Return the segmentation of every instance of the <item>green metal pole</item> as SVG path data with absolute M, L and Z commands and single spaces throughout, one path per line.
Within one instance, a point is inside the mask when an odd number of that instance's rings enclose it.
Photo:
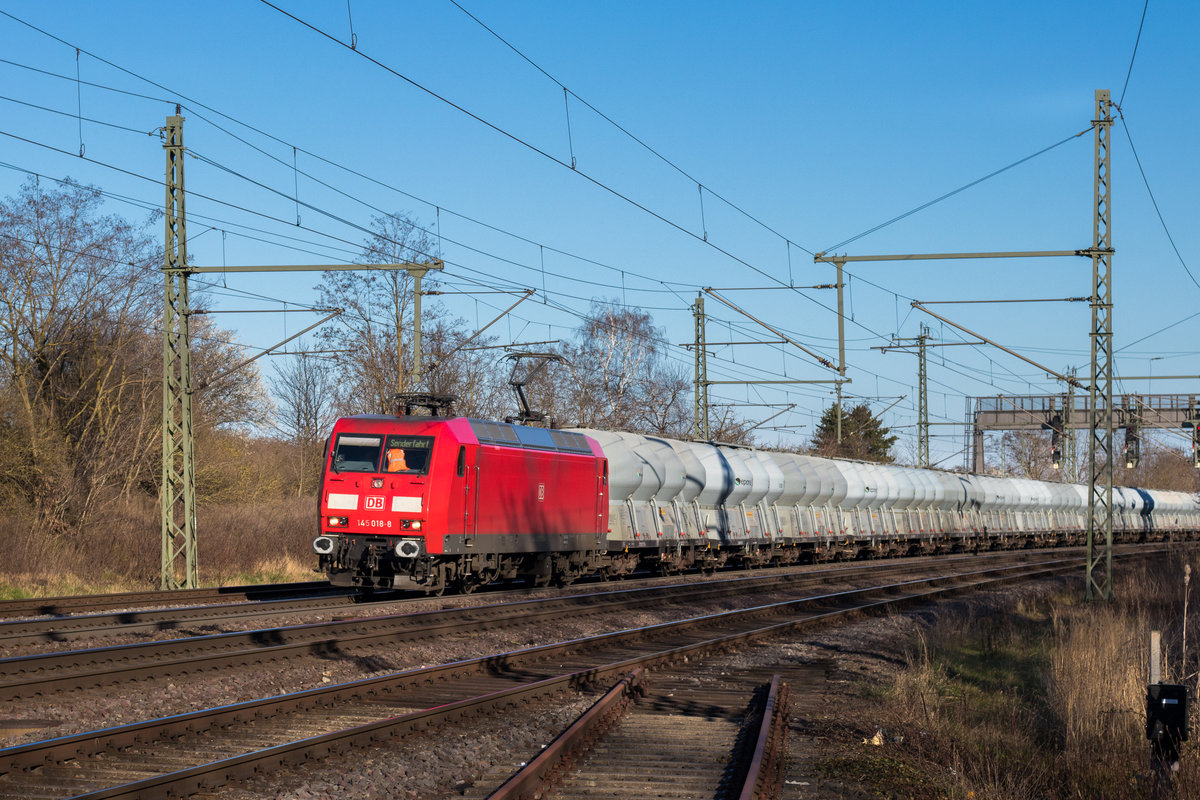
M 163 429 L 161 507 L 161 589 L 194 588 L 199 583 L 195 525 L 195 496 L 187 259 L 184 175 L 183 117 L 176 115 L 167 118 L 163 145 L 166 155 L 166 173 L 163 350 Z
M 1090 253 L 1093 264 L 1091 379 L 1090 395 L 1092 419 L 1089 453 L 1089 524 L 1087 536 L 1086 599 L 1112 599 L 1112 484 L 1113 471 L 1112 364 L 1112 329 L 1111 322 L 1112 300 L 1111 262 L 1113 252 L 1110 220 L 1110 135 L 1113 124 L 1109 90 L 1096 90 L 1094 125 L 1095 153 L 1094 186 L 1094 240 Z M 1097 540 L 1103 538 L 1102 551 Z

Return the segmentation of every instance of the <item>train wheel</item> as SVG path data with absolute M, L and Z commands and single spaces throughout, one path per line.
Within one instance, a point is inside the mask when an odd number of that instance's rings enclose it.
M 447 570 L 445 565 L 440 565 L 430 574 L 430 578 L 437 582 L 431 584 L 427 584 L 425 590 L 427 596 L 438 597 L 442 596 L 445 592 L 447 585 Z

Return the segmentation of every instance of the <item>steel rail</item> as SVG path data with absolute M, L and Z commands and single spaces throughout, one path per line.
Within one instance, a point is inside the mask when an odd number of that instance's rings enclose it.
M 80 595 L 40 598 L 26 598 L 0 601 L 0 618 L 35 616 L 59 617 L 84 611 L 88 612 L 116 608 L 127 608 L 131 606 L 169 606 L 174 604 L 226 599 L 257 600 L 294 594 L 310 593 L 331 588 L 327 581 L 200 588 L 187 590 L 130 592 L 95 595 Z
M 781 679 L 779 674 L 773 676 L 759 727 L 751 760 L 743 782 L 743 787 L 738 800 L 765 800 L 777 796 L 782 779 L 786 749 L 786 735 L 788 715 L 789 688 Z
M 517 686 L 318 736 L 311 737 L 115 787 L 75 796 L 77 800 L 160 797 L 165 793 L 182 794 L 216 788 L 233 779 L 246 778 L 262 771 L 299 763 L 331 752 L 423 730 L 458 719 L 505 708 L 521 700 L 548 695 L 609 680 L 640 666 L 650 668 L 709 653 L 727 650 L 741 643 L 755 641 L 855 611 L 916 602 L 940 594 L 1037 575 L 1061 572 L 1075 567 L 1073 563 L 1047 566 L 989 570 L 973 574 L 967 582 L 956 582 L 965 576 L 908 582 L 877 588 L 873 591 L 900 591 L 900 596 L 863 602 L 764 627 L 728 633 L 678 646 L 536 680 Z M 642 642 L 646 632 L 692 627 L 682 623 L 669 623 L 625 633 Z M 741 618 L 751 621 L 755 616 L 740 611 L 700 619 Z M 829 596 L 849 600 L 853 595 L 869 595 L 873 590 L 858 590 Z M 769 609 L 794 605 L 787 603 L 763 607 Z M 563 643 L 565 647 L 593 640 Z M 612 634 L 594 638 L 607 642 Z M 943 580 L 950 585 L 935 589 Z M 914 590 L 904 594 L 903 587 Z
M 114 613 L 92 614 L 32 620 L 0 621 L 0 646 L 9 646 L 96 639 L 136 633 L 169 631 L 201 623 L 207 623 L 271 618 L 291 613 L 348 610 L 354 607 L 352 590 L 340 588 L 335 591 L 312 597 L 294 599 L 249 601 L 215 605 L 190 606 L 162 609 L 125 611 Z
M 0 771 L 26 770 L 127 747 L 237 724 L 248 724 L 274 714 L 341 705 L 354 700 L 377 699 L 401 689 L 432 684 L 455 678 L 512 677 L 538 663 L 547 664 L 570 655 L 581 658 L 590 652 L 603 659 L 605 648 L 641 649 L 649 651 L 621 657 L 616 661 L 585 664 L 582 668 L 508 688 L 297 741 L 83 795 L 79 798 L 149 797 L 213 787 L 255 771 L 320 756 L 333 750 L 415 730 L 512 703 L 527 693 L 542 694 L 595 683 L 642 666 L 650 668 L 773 636 L 850 613 L 902 605 L 1009 581 L 1052 575 L 1077 568 L 1076 559 L 974 571 L 876 586 L 709 615 L 399 673 L 381 677 L 70 736 L 0 750 Z M 664 648 L 659 641 L 676 641 Z M 693 640 L 677 643 L 684 635 Z
M 589 593 L 560 598 L 549 598 L 298 625 L 266 630 L 243 631 L 0 659 L 0 701 L 117 685 L 128 682 L 197 673 L 308 655 L 322 656 L 383 641 L 388 643 L 468 633 L 481 628 L 494 629 L 500 625 L 526 625 L 541 619 L 554 619 L 565 613 L 586 614 L 603 613 L 665 601 L 676 602 L 693 601 L 787 588 L 802 591 L 812 584 L 869 577 L 872 581 L 893 573 L 913 574 L 912 563 L 890 563 L 865 566 L 830 568 L 808 572 L 728 578 L 715 581 Z M 944 562 L 928 562 L 918 566 L 942 571 L 949 565 Z M 1004 555 L 1026 561 L 1028 554 L 1012 553 Z M 957 563 L 977 562 L 981 557 L 965 557 Z
M 228 620 L 262 618 L 285 614 L 293 610 L 304 611 L 337 610 L 343 605 L 336 602 L 324 607 L 319 604 L 324 596 L 353 597 L 355 590 L 319 583 L 280 585 L 288 588 L 278 592 L 271 587 L 242 587 L 231 591 L 231 597 L 241 597 L 226 604 L 172 607 L 122 611 L 104 614 L 58 615 L 36 619 L 0 620 L 0 646 L 13 646 L 46 642 L 61 642 L 182 628 L 181 623 L 214 622 Z M 212 599 L 212 592 L 221 590 L 202 589 L 139 593 L 135 595 L 106 595 L 102 598 L 141 597 L 162 599 L 203 594 L 204 598 Z M 396 594 L 377 598 L 372 605 L 415 602 L 428 599 L 425 595 Z M 276 595 L 289 595 L 313 591 L 321 592 L 317 597 L 287 600 Z M 498 589 L 496 594 L 518 592 L 523 589 Z M 100 604 L 107 607 L 114 601 L 106 599 Z M 261 614 L 256 609 L 255 603 L 261 604 Z M 12 601 L 21 604 L 34 601 Z M 47 613 L 52 606 L 42 607 Z M 89 598 L 80 596 L 81 603 Z M 74 606 L 79 611 L 85 606 Z
M 645 692 L 644 668 L 639 667 L 624 678 L 532 759 L 487 796 L 488 800 L 525 800 L 555 796 L 556 789 L 575 773 L 577 778 L 586 777 L 579 765 L 633 705 L 636 698 Z M 786 752 L 788 689 L 778 673 L 772 677 L 760 714 L 750 719 L 744 729 L 753 735 L 752 746 L 743 759 L 733 759 L 740 772 L 741 788 L 729 786 L 722 795 L 740 800 L 763 800 L 778 796 Z M 634 770 L 638 765 L 631 763 L 629 767 Z
M 488 800 L 520 800 L 524 798 L 545 797 L 586 754 L 629 709 L 637 696 L 644 692 L 645 670 L 639 666 L 611 689 L 537 755 L 503 784 L 488 796 Z
M 0 659 L 0 701 L 172 676 L 268 662 L 303 655 L 324 655 L 343 651 L 349 646 L 365 646 L 379 641 L 394 642 L 466 633 L 483 628 L 493 629 L 502 624 L 517 625 L 561 616 L 565 612 L 604 613 L 658 601 L 683 601 L 736 595 L 755 590 L 766 591 L 790 585 L 801 590 L 805 585 L 828 580 L 830 573 L 814 573 L 810 579 L 797 580 L 795 575 L 744 577 L 715 582 L 634 589 L 489 605 L 307 624 L 267 630 L 236 632 Z M 839 571 L 838 578 L 847 580 L 876 571 L 863 567 Z M 889 565 L 882 574 L 912 570 L 909 565 Z

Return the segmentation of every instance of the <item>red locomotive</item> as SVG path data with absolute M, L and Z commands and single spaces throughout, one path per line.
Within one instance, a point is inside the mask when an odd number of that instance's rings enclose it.
M 320 495 L 321 533 L 313 542 L 322 570 L 334 585 L 358 586 L 364 590 L 418 588 L 438 595 L 449 586 L 465 592 L 495 580 L 524 578 L 543 585 L 556 576 L 588 574 L 603 545 L 608 523 L 607 462 L 597 442 L 580 433 L 463 418 L 363 415 L 338 420 L 329 439 Z

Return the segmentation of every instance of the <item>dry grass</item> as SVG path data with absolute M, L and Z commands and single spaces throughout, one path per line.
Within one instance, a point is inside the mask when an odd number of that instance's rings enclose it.
M 1164 681 L 1189 683 L 1195 693 L 1196 645 L 1200 645 L 1200 628 L 1188 632 L 1190 653 L 1183 653 L 1183 555 L 1122 569 L 1114 579 L 1115 602 L 1080 603 L 1078 585 L 1037 602 L 1028 601 L 1009 609 L 974 607 L 966 614 L 939 616 L 909 648 L 906 666 L 889 689 L 878 693 L 880 718 L 888 725 L 887 757 L 898 764 L 899 783 L 890 789 L 872 780 L 872 789 L 882 796 L 1016 800 L 1063 798 L 1123 800 L 1150 796 L 1149 749 L 1144 732 L 1149 632 L 1162 629 L 1167 664 Z M 1200 757 L 1185 746 L 1183 762 L 1175 781 L 1176 798 L 1200 797 Z M 914 792 L 913 772 L 925 777 Z M 862 758 L 877 760 L 881 752 L 864 752 Z
M 6 555 L 0 562 L 0 598 L 55 596 L 157 588 L 160 581 L 161 543 L 159 508 L 151 497 L 121 503 L 100 523 L 71 536 L 53 535 L 35 529 L 17 513 L 0 520 L 0 551 Z M 198 511 L 196 528 L 200 584 L 220 585 L 307 580 L 315 579 L 310 544 L 316 528 L 316 505 L 314 497 L 274 498 L 238 505 L 202 506 Z

